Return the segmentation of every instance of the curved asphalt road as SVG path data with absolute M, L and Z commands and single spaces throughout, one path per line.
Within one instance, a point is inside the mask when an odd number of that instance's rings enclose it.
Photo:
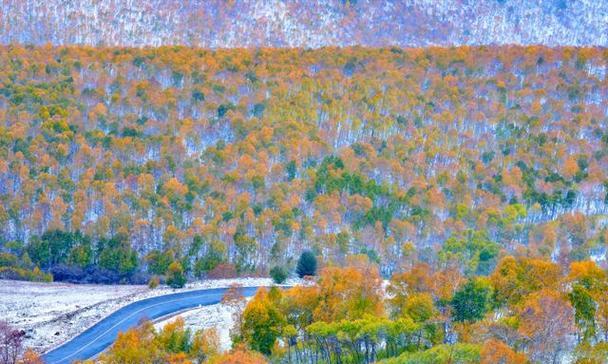
M 119 332 L 125 331 L 132 327 L 137 326 L 142 319 L 154 319 L 182 310 L 199 306 L 215 304 L 220 302 L 227 288 L 217 288 L 191 291 L 166 295 L 150 298 L 135 302 L 121 308 L 71 340 L 49 352 L 42 357 L 46 364 L 66 364 L 78 360 L 88 359 L 98 354 L 114 342 Z M 246 296 L 253 296 L 259 287 L 243 287 L 242 294 Z

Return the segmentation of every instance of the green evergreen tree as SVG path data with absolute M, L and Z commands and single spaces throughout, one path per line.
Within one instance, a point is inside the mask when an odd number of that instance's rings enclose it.
M 297 265 L 296 272 L 301 279 L 305 276 L 312 276 L 316 275 L 317 269 L 317 262 L 316 257 L 313 252 L 307 250 L 302 253 L 300 257 Z
M 280 284 L 284 283 L 288 276 L 288 274 L 287 269 L 281 266 L 276 266 L 271 269 L 269 273 L 273 280 L 275 284 Z
M 491 307 L 492 288 L 487 279 L 478 277 L 471 279 L 459 290 L 455 293 L 451 303 L 453 310 L 453 316 L 455 321 L 464 322 L 473 322 L 482 319 Z

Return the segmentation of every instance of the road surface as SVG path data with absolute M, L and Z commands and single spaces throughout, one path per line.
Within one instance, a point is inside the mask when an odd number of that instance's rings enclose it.
M 216 304 L 220 302 L 227 288 L 197 290 L 154 297 L 135 302 L 121 308 L 71 340 L 43 355 L 44 362 L 48 364 L 66 364 L 78 360 L 83 360 L 91 358 L 98 354 L 113 343 L 119 332 L 123 332 L 137 325 L 143 319 L 153 320 L 182 310 L 207 305 Z M 246 296 L 252 296 L 259 287 L 244 287 L 241 292 Z

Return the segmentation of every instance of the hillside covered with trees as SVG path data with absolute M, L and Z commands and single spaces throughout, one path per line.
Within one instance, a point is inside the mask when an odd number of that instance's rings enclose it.
M 493 271 L 500 257 L 506 253 L 555 261 L 563 265 L 591 258 L 605 263 L 608 238 L 605 215 L 608 211 L 607 50 L 599 48 L 477 47 L 413 49 L 389 48 L 217 50 L 171 47 L 152 49 L 8 46 L 0 48 L 0 261 L 3 277 L 47 280 L 46 271 L 66 280 L 89 274 L 93 282 L 109 276 L 111 281 L 136 280 L 138 274 L 182 273 L 192 276 L 265 273 L 274 266 L 293 266 L 301 250 L 312 249 L 322 262 L 344 262 L 350 254 L 363 254 L 378 265 L 386 278 L 420 261 L 437 268 L 455 263 L 462 274 L 487 274 Z

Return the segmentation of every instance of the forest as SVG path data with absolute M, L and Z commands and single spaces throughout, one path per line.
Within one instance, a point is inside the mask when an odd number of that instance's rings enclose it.
M 461 273 L 488 275 L 504 254 L 546 259 L 567 267 L 570 263 L 590 259 L 605 263 L 608 234 L 605 215 L 608 210 L 607 51 L 601 48 L 477 47 L 411 49 L 385 48 L 216 50 L 176 47 L 146 49 L 31 46 L 0 47 L 0 275 L 4 278 L 101 282 L 140 282 L 172 271 L 192 278 L 264 274 L 274 267 L 292 269 L 300 252 L 310 248 L 323 262 L 343 264 L 350 255 L 365 254 L 386 279 L 418 261 L 437 268 L 457 263 Z
M 239 287 L 233 287 L 224 296 L 223 303 L 245 308 L 236 312 L 236 326 L 231 333 L 235 348 L 230 353 L 219 353 L 215 329 L 192 332 L 180 318 L 159 330 L 147 322 L 120 335 L 112 347 L 94 362 L 100 363 L 290 363 L 477 364 L 504 364 L 551 363 L 604 364 L 608 356 L 608 273 L 591 261 L 575 262 L 565 269 L 556 263 L 536 258 L 504 256 L 489 275 L 461 274 L 457 266 L 434 268 L 424 263 L 417 263 L 383 284 L 377 265 L 364 255 L 350 257 L 345 267 L 325 266 L 314 284 L 286 289 L 262 287 L 248 303 L 239 294 Z

